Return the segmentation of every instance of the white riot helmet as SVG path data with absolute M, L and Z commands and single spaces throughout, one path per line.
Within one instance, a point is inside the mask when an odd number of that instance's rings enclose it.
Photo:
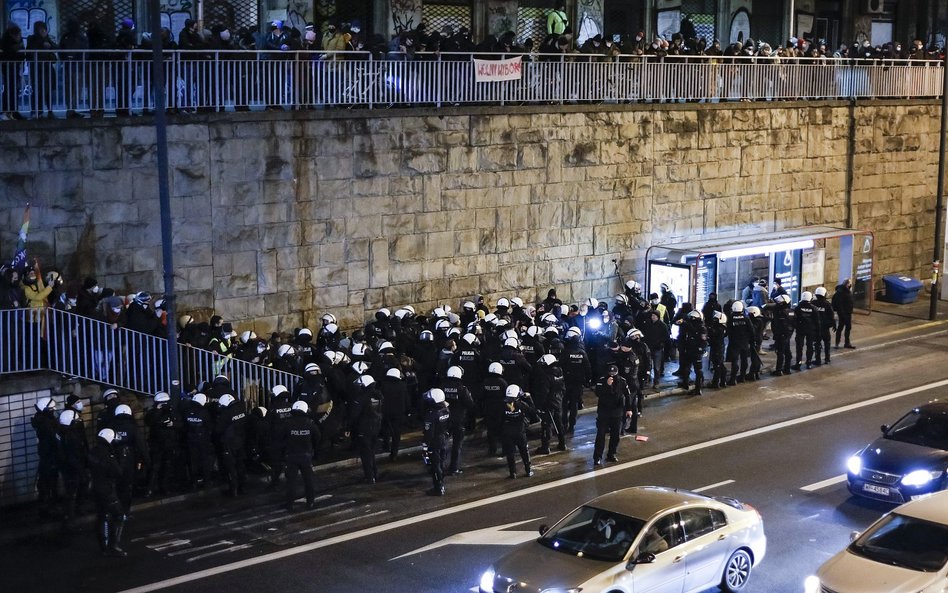
M 515 338 L 508 338 L 504 341 L 503 346 L 508 347 L 519 348 L 519 341 Z
M 326 313 L 322 315 L 321 320 L 324 326 L 331 324 L 336 324 L 337 321 L 334 315 L 330 313 Z
M 539 334 L 540 330 L 539 326 L 533 325 L 532 325 L 527 328 L 526 333 L 529 337 L 535 337 Z
M 447 378 L 461 379 L 463 375 L 463 369 L 458 366 L 452 366 L 447 369 L 446 374 Z
M 546 366 L 551 366 L 557 362 L 557 358 L 552 354 L 545 354 L 538 359 L 540 363 Z
M 364 388 L 366 388 L 374 384 L 375 382 L 374 378 L 370 375 L 366 374 L 367 375 L 361 375 L 356 381 L 357 384 Z
M 494 362 L 489 365 L 488 369 L 488 373 L 499 375 L 503 375 L 503 365 L 498 362 Z
M 162 391 L 155 394 L 154 399 L 154 403 L 166 403 L 170 401 L 170 395 L 166 392 Z
M 379 317 L 384 318 L 388 318 L 392 315 L 389 309 L 384 307 L 379 309 L 376 313 L 376 317 L 379 318 Z
M 218 399 L 220 407 L 225 408 L 231 405 L 236 400 L 232 394 L 224 394 Z
M 505 394 L 505 398 L 510 399 L 516 399 L 520 397 L 523 393 L 520 387 L 516 384 L 512 384 L 507 387 Z
M 419 341 L 434 341 L 434 337 L 433 333 L 429 330 L 425 330 L 419 333 Z
M 510 304 L 510 302 L 507 298 L 503 297 L 501 297 L 497 302 L 497 307 L 500 308 L 509 308 Z
M 587 298 L 585 303 L 588 307 L 589 309 L 593 309 L 597 308 L 599 304 L 598 300 L 592 297 L 588 297 L 590 298 Z
M 722 325 L 726 325 L 728 320 L 727 316 L 723 313 L 719 312 L 715 312 L 715 317 L 719 324 Z
M 687 315 L 688 318 L 701 320 L 703 317 L 701 312 L 696 310 L 692 310 L 694 311 L 690 311 Z
M 615 299 L 617 304 L 621 303 L 624 304 L 628 304 L 628 297 L 624 294 L 618 294 Z
M 736 313 L 741 313 L 745 310 L 745 305 L 743 301 L 737 300 L 732 304 L 731 308 L 731 312 Z
M 445 400 L 445 395 L 442 389 L 437 388 L 433 388 L 428 391 L 426 395 L 428 400 L 435 404 L 442 404 Z
M 566 337 L 568 338 L 576 336 L 581 336 L 581 331 L 578 327 L 574 326 L 573 326 L 568 329 L 566 333 Z
M 802 301 L 811 301 L 813 297 L 812 293 L 808 291 L 805 291 L 801 294 L 800 299 Z
M 282 357 L 287 356 L 291 356 L 295 354 L 295 350 L 288 344 L 284 344 L 279 347 L 278 352 L 278 356 Z
M 639 289 L 640 289 L 640 285 L 635 281 L 634 280 L 630 280 L 625 283 L 626 290 L 627 289 L 633 291 Z
M 390 377 L 400 379 L 402 378 L 402 374 L 400 370 L 397 368 L 392 368 L 387 370 L 386 375 L 388 377 Z
M 523 308 L 524 304 L 524 302 L 521 298 L 517 297 L 515 297 L 509 300 L 514 305 L 518 307 Z
M 114 430 L 107 428 L 98 431 L 98 437 L 104 440 L 110 444 L 114 441 L 116 435 L 115 434 Z
M 207 401 L 207 396 L 203 393 L 196 393 L 191 399 L 192 403 L 194 403 L 202 407 L 206 405 Z
M 278 397 L 284 394 L 288 394 L 288 389 L 283 385 L 278 384 L 271 389 L 273 397 Z
M 132 411 L 129 405 L 124 404 L 120 404 L 122 405 L 117 406 L 114 412 L 114 416 L 125 415 L 132 416 Z
M 504 330 L 501 335 L 501 339 L 505 341 L 512 338 L 517 340 L 519 337 L 516 330 L 512 329 Z
M 751 306 L 747 308 L 747 312 L 749 316 L 755 317 L 759 317 L 763 314 L 762 313 L 759 307 L 755 306 Z
M 470 301 L 465 301 L 462 305 L 462 309 L 469 311 L 473 311 L 477 308 L 476 307 L 474 303 Z
M 308 374 L 321 374 L 321 370 L 317 363 L 309 363 L 304 367 L 304 372 Z
M 331 335 L 335 335 L 338 331 L 338 327 L 337 324 L 333 323 L 328 323 L 324 328 L 324 329 L 327 333 Z
M 461 339 L 469 345 L 474 345 L 477 340 L 477 336 L 472 333 L 465 333 Z
M 50 397 L 42 397 L 37 400 L 35 404 L 35 408 L 39 411 L 51 410 L 55 410 L 55 401 Z
M 78 418 L 78 414 L 74 410 L 70 409 L 65 409 L 59 416 L 59 424 L 65 426 L 69 426 Z
M 308 404 L 304 401 L 300 400 L 293 403 L 290 410 L 296 410 L 300 411 L 304 413 L 308 413 L 309 409 Z
M 785 294 L 780 294 L 775 297 L 775 302 L 789 304 L 791 301 L 789 295 Z
M 351 352 L 353 357 L 362 357 L 368 355 L 368 347 L 364 344 L 360 343 L 356 343 L 352 345 Z
M 369 366 L 366 362 L 362 361 L 358 361 L 352 364 L 352 369 L 359 375 L 365 375 L 369 368 Z
M 248 342 L 257 338 L 256 334 L 253 331 L 248 330 L 241 332 L 239 339 L 242 344 L 247 344 Z
M 298 337 L 305 336 L 313 337 L 312 336 L 312 331 L 309 329 L 304 327 L 300 329 L 298 333 Z
M 825 297 L 827 293 L 827 291 L 825 287 L 821 286 L 817 287 L 814 291 L 815 296 L 821 297 Z

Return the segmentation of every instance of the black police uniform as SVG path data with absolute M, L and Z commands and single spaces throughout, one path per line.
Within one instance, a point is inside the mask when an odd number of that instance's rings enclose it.
M 125 515 L 130 514 L 134 485 L 139 465 L 144 463 L 149 457 L 147 446 L 139 428 L 133 417 L 127 414 L 122 414 L 114 417 L 110 423 L 115 435 L 111 448 L 119 464 L 121 472 L 116 483 L 116 493 Z
M 349 430 L 359 451 L 365 480 L 374 484 L 378 478 L 378 473 L 375 458 L 375 446 L 381 426 L 382 395 L 374 384 L 367 387 L 358 387 L 349 403 Z
M 424 415 L 423 422 L 423 437 L 427 452 L 427 461 L 433 482 L 431 494 L 444 495 L 444 461 L 446 446 L 451 420 L 451 416 L 448 404 L 444 402 L 438 404 L 431 405 Z
M 530 376 L 532 369 L 530 364 L 519 350 L 512 346 L 503 346 L 497 360 L 504 368 L 503 376 L 510 384 L 525 385 Z
M 774 371 L 771 373 L 777 376 L 785 374 L 789 376 L 791 368 L 791 353 L 790 340 L 793 333 L 793 322 L 790 316 L 790 309 L 788 303 L 780 302 L 774 305 L 771 326 L 773 332 L 776 355 L 776 363 Z
M 686 317 L 681 325 L 678 340 L 681 356 L 680 364 L 681 378 L 679 386 L 687 390 L 690 384 L 690 373 L 693 368 L 695 375 L 695 387 L 692 394 L 700 395 L 703 383 L 702 359 L 707 342 L 707 333 L 704 323 L 700 318 Z
M 753 341 L 753 327 L 751 321 L 743 312 L 734 312 L 728 317 L 727 328 L 728 345 L 727 354 L 730 365 L 729 386 L 745 380 L 748 370 L 750 355 L 750 351 Z
M 497 455 L 497 443 L 502 440 L 501 430 L 503 421 L 504 396 L 508 383 L 502 376 L 489 372 L 482 382 L 482 394 L 480 400 L 482 408 L 482 414 L 486 425 L 488 446 L 488 454 L 493 457 Z
M 148 429 L 148 443 L 151 456 L 149 485 L 148 490 L 150 495 L 158 491 L 167 492 L 171 481 L 178 468 L 178 450 L 183 422 L 177 412 L 170 404 L 164 403 L 147 410 L 144 421 Z
M 192 487 L 199 488 L 203 487 L 205 483 L 211 479 L 214 466 L 214 452 L 212 442 L 213 424 L 208 410 L 204 407 L 193 403 L 187 409 L 184 420 L 185 440 L 188 450 Z
M 726 386 L 727 382 L 725 360 L 725 338 L 727 335 L 727 327 L 716 319 L 710 318 L 707 328 L 709 347 L 709 362 L 712 378 L 709 386 L 712 388 L 722 388 Z
M 811 301 L 800 301 L 794 309 L 794 320 L 796 335 L 795 343 L 796 347 L 796 361 L 792 368 L 800 371 L 803 360 L 804 344 L 806 353 L 806 364 L 809 369 L 812 365 L 813 355 L 813 347 L 819 333 L 819 327 L 820 321 L 816 310 Z
M 69 527 L 72 520 L 78 512 L 87 492 L 87 467 L 89 448 L 83 421 L 76 419 L 70 426 L 57 425 L 57 466 L 61 475 L 64 489 L 63 512 L 63 519 L 65 526 Z
M 40 410 L 35 413 L 31 420 L 31 424 L 36 433 L 38 442 L 37 449 L 39 460 L 37 472 L 37 487 L 40 505 L 44 505 L 53 502 L 57 497 L 58 470 L 57 465 L 57 430 L 58 422 L 54 410 Z M 47 509 L 42 507 L 40 512 L 45 513 Z
M 621 376 L 611 374 L 599 379 L 596 385 L 596 394 L 598 398 L 597 413 L 597 432 L 595 441 L 593 458 L 596 465 L 601 464 L 602 456 L 605 445 L 606 434 L 609 434 L 608 460 L 617 461 L 617 451 L 624 418 L 627 412 L 632 412 L 633 423 L 636 417 L 632 396 L 627 383 Z
M 831 329 L 835 328 L 836 322 L 834 313 L 830 301 L 826 299 L 825 295 L 817 295 L 813 303 L 820 320 L 819 334 L 815 344 L 815 357 L 814 364 L 819 365 L 823 363 L 830 364 Z
M 591 381 L 591 366 L 580 337 L 572 337 L 567 343 L 560 358 L 563 369 L 565 381 L 565 389 L 563 407 L 563 426 L 569 434 L 575 430 L 576 418 L 581 401 L 584 387 Z
M 315 504 L 314 474 L 312 465 L 314 455 L 318 448 L 320 439 L 318 425 L 301 410 L 292 410 L 291 415 L 280 423 L 281 438 L 285 455 L 284 460 L 286 468 L 286 508 L 291 511 L 296 495 L 296 481 L 298 475 L 302 477 L 307 504 L 307 508 L 313 508 Z
M 537 365 L 534 369 L 533 377 L 531 381 L 531 394 L 541 420 L 541 446 L 536 452 L 540 454 L 550 454 L 550 442 L 552 438 L 552 433 L 556 432 L 558 443 L 558 450 L 565 451 L 566 447 L 565 441 L 566 433 L 562 421 L 562 401 L 565 389 L 565 381 L 562 370 L 559 365 Z
M 271 489 L 276 487 L 284 470 L 284 461 L 285 453 L 283 449 L 286 443 L 284 425 L 291 415 L 291 404 L 288 391 L 272 399 L 266 417 L 269 424 L 269 436 L 267 450 L 267 458 L 270 464 L 269 486 Z
M 235 401 L 228 406 L 220 409 L 215 428 L 221 447 L 222 469 L 228 484 L 227 494 L 235 496 L 242 493 L 246 477 L 246 453 L 245 449 L 247 425 L 248 421 L 245 404 L 241 401 Z
M 391 460 L 396 459 L 400 449 L 401 437 L 409 402 L 409 395 L 408 386 L 404 378 L 385 376 L 378 383 L 383 397 L 382 406 L 382 427 L 381 432 L 384 445 L 388 445 L 389 456 Z
M 504 452 L 506 457 L 510 478 L 516 478 L 515 452 L 519 451 L 525 470 L 526 477 L 532 476 L 531 464 L 526 432 L 527 414 L 536 414 L 535 408 L 525 396 L 515 398 L 505 397 L 504 402 L 502 434 Z
M 119 463 L 107 441 L 97 437 L 94 445 L 89 453 L 88 462 L 92 480 L 92 492 L 97 512 L 97 533 L 101 551 L 105 554 L 124 556 L 124 552 L 120 547 L 126 518 L 116 494 L 116 485 L 122 473 Z
M 445 395 L 445 399 L 449 406 L 450 418 L 449 432 L 452 440 L 452 444 L 449 470 L 453 473 L 461 473 L 460 458 L 468 414 L 474 410 L 474 403 L 469 390 L 460 379 L 447 377 L 443 380 L 441 388 Z

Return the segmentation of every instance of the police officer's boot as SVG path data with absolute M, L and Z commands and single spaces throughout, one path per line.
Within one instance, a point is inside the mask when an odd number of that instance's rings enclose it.
M 531 469 L 531 465 L 529 463 L 525 463 L 525 473 L 526 477 L 533 477 L 536 473 Z
M 701 374 L 696 377 L 695 385 L 694 389 L 690 393 L 693 395 L 702 395 L 703 377 Z

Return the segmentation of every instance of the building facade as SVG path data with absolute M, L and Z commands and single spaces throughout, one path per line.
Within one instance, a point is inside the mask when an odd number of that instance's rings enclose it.
M 763 39 L 775 47 L 793 36 L 825 40 L 829 47 L 868 40 L 875 46 L 894 40 L 908 42 L 915 38 L 941 45 L 948 30 L 948 4 L 941 0 L 341 0 L 161 0 L 162 23 L 177 34 L 187 19 L 201 20 L 208 29 L 218 24 L 234 31 L 244 28 L 259 31 L 276 18 L 302 30 L 306 23 L 315 23 L 324 28 L 330 23 L 346 23 L 359 27 L 365 36 L 380 35 L 386 38 L 399 31 L 410 30 L 425 22 L 428 32 L 467 27 L 475 40 L 513 30 L 518 40 L 541 39 L 546 32 L 546 17 L 556 5 L 564 5 L 578 42 L 597 35 L 628 42 L 641 30 L 648 40 L 660 35 L 667 38 L 678 32 L 685 17 L 693 24 L 697 38 L 719 39 L 723 45 L 741 38 Z M 15 23 L 28 32 L 36 21 L 46 21 L 53 36 L 70 20 L 116 29 L 123 18 L 132 18 L 146 31 L 148 0 L 1 0 L 4 24 Z

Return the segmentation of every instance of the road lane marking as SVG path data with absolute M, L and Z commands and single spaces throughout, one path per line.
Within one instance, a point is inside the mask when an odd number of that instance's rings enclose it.
M 148 548 L 156 552 L 160 552 L 166 549 L 177 547 L 190 544 L 190 539 L 177 539 L 156 544 L 152 544 L 145 546 Z
M 449 545 L 495 545 L 512 546 L 536 539 L 540 536 L 537 530 L 521 531 L 506 531 L 510 528 L 541 520 L 543 517 L 531 519 L 455 534 L 439 541 L 390 559 L 392 561 L 418 554 Z
M 251 543 L 232 546 L 224 549 L 195 556 L 187 559 L 186 562 L 190 563 L 201 559 L 221 554 L 228 553 L 249 548 L 254 545 Z
M 233 541 L 222 540 L 215 543 L 197 547 L 192 547 L 187 549 L 171 552 L 167 554 L 169 557 L 173 557 L 185 554 L 188 554 L 225 545 L 230 546 L 235 545 Z
M 275 518 L 258 521 L 246 524 L 236 525 L 232 528 L 238 530 L 247 529 L 258 526 L 299 517 L 305 514 L 320 512 L 333 508 L 350 505 L 356 502 L 354 500 L 350 500 L 323 507 L 320 507 L 299 512 L 290 512 L 283 510 L 283 515 Z
M 736 481 L 732 479 L 723 481 L 698 488 L 692 490 L 692 492 L 698 493 L 713 489 L 722 486 L 730 484 Z
M 147 593 L 260 564 L 266 563 L 412 525 L 525 496 L 600 477 L 604 475 L 688 454 L 752 437 L 761 435 L 885 402 L 940 387 L 948 386 L 948 378 L 890 394 L 758 428 L 634 460 L 514 491 L 410 517 L 282 550 L 124 590 L 118 593 Z
M 799 489 L 808 492 L 812 492 L 847 481 L 847 473 L 824 480 L 802 487 Z
M 304 530 L 298 532 L 298 534 L 305 534 L 322 530 L 332 527 L 366 518 L 380 515 L 388 513 L 388 510 L 383 510 L 361 515 L 347 519 L 338 521 L 337 522 Z

